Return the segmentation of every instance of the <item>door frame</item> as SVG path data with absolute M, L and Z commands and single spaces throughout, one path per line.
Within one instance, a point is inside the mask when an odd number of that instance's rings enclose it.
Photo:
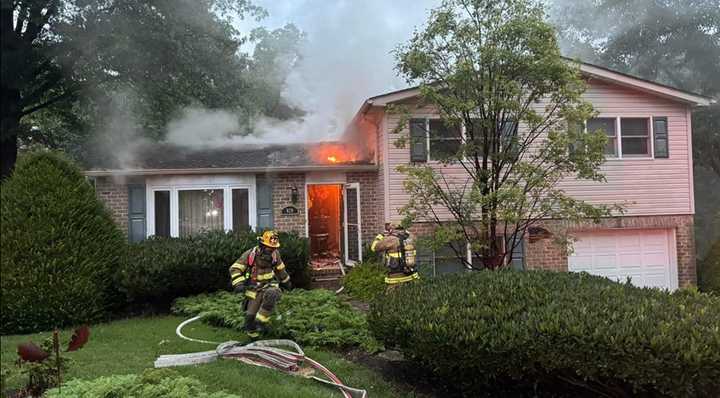
M 362 248 L 362 227 L 360 193 L 360 182 L 351 182 L 343 185 L 343 219 L 342 226 L 343 230 L 345 251 L 343 254 L 344 263 L 349 264 L 355 264 L 355 261 L 348 258 L 349 249 L 348 234 L 347 209 L 348 209 L 347 202 L 347 189 L 356 189 L 357 220 L 358 236 L 358 256 L 359 262 L 362 262 L 363 257 Z

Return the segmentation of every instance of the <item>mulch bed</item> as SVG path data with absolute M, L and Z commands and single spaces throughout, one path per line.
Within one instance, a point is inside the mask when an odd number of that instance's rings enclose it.
M 361 364 L 380 373 L 386 381 L 390 382 L 397 386 L 404 391 L 411 392 L 418 397 L 454 398 L 464 396 L 458 391 L 453 389 L 442 380 L 428 371 L 414 364 L 410 361 L 389 359 L 377 354 L 369 354 L 361 350 L 352 350 L 343 353 L 344 357 L 350 361 Z

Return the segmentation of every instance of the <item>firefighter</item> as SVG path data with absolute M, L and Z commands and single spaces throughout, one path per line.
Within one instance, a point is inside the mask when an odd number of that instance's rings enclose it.
M 278 250 L 280 244 L 278 235 L 273 231 L 266 231 L 258 238 L 259 244 L 255 247 L 243 253 L 240 258 L 231 265 L 229 269 L 232 284 L 234 292 L 245 295 L 244 307 L 245 311 L 245 330 L 251 338 L 258 337 L 261 333 L 266 331 L 270 316 L 281 295 L 280 286 L 286 289 L 291 289 L 290 277 L 286 271 Z
M 419 279 L 419 275 L 415 269 L 416 251 L 413 242 L 412 235 L 401 226 L 390 223 L 385 223 L 385 232 L 376 236 L 371 245 L 372 252 L 383 252 L 384 263 L 387 268 L 387 275 L 384 279 L 388 289 L 391 289 L 404 283 Z

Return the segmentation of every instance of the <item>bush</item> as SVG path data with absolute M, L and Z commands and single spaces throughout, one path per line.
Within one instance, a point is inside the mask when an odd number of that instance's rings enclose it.
M 468 274 L 447 276 L 404 287 L 373 302 L 369 318 L 371 330 L 381 341 L 399 348 L 449 381 L 475 394 L 494 388 L 521 389 L 578 395 L 718 396 L 720 389 L 720 298 L 686 290 L 673 294 L 651 289 L 642 289 L 585 274 L 545 272 L 481 271 Z
M 334 293 L 321 289 L 307 291 L 303 290 L 294 290 L 283 294 L 278 306 L 272 315 L 270 331 L 273 337 L 292 339 L 300 344 L 319 346 L 341 347 L 360 346 L 371 352 L 377 351 L 380 347 L 379 343 L 370 335 L 365 315 L 355 310 L 347 304 L 340 301 Z M 203 295 L 178 299 L 173 308 L 174 312 L 188 316 L 193 316 L 204 313 L 204 321 L 217 326 L 229 327 L 240 331 L 244 327 L 243 296 L 227 292 L 219 292 L 212 295 Z
M 720 296 L 720 238 L 713 245 L 706 255 L 706 256 L 700 263 L 698 267 L 698 284 L 701 290 L 705 292 L 711 292 Z
M 71 397 L 84 398 L 108 397 L 119 398 L 131 397 L 140 398 L 179 397 L 214 398 L 239 398 L 239 396 L 222 392 L 209 393 L 206 386 L 195 378 L 182 376 L 178 372 L 168 369 L 152 369 L 146 371 L 141 375 L 116 375 L 89 380 L 77 379 L 71 380 L 63 384 L 61 391 L 57 389 L 50 390 L 43 396 L 49 398 Z
M 93 189 L 76 166 L 58 154 L 45 152 L 27 154 L 18 161 L 15 171 L 1 186 L 1 226 L 0 241 L 2 256 L 0 263 L 1 315 L 0 334 L 26 333 L 100 320 L 118 298 L 113 293 L 113 278 L 127 245 L 122 233 L 115 225 L 109 213 L 97 199 Z
M 386 271 L 384 267 L 375 262 L 366 261 L 351 269 L 344 279 L 344 283 L 345 291 L 352 297 L 359 300 L 369 301 L 385 290 L 385 284 L 384 280 Z
M 156 307 L 167 309 L 172 301 L 178 297 L 211 292 L 228 288 L 230 283 L 228 268 L 243 252 L 257 244 L 256 236 L 253 232 L 230 233 L 219 231 L 213 231 L 186 238 L 160 238 L 156 237 L 131 245 L 127 259 L 121 273 L 120 285 L 131 303 L 140 304 L 150 304 Z M 304 287 L 310 282 L 307 276 L 307 239 L 294 234 L 281 234 L 282 247 L 280 251 L 295 286 Z

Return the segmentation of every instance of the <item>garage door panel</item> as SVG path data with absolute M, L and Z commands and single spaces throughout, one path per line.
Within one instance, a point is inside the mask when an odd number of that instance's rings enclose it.
M 633 284 L 640 286 L 668 288 L 672 289 L 677 288 L 677 282 L 675 278 L 671 278 L 670 250 L 671 230 L 609 230 L 596 232 L 578 234 L 573 255 L 568 257 L 568 270 L 573 271 L 582 271 L 619 281 L 624 282 L 629 278 Z

